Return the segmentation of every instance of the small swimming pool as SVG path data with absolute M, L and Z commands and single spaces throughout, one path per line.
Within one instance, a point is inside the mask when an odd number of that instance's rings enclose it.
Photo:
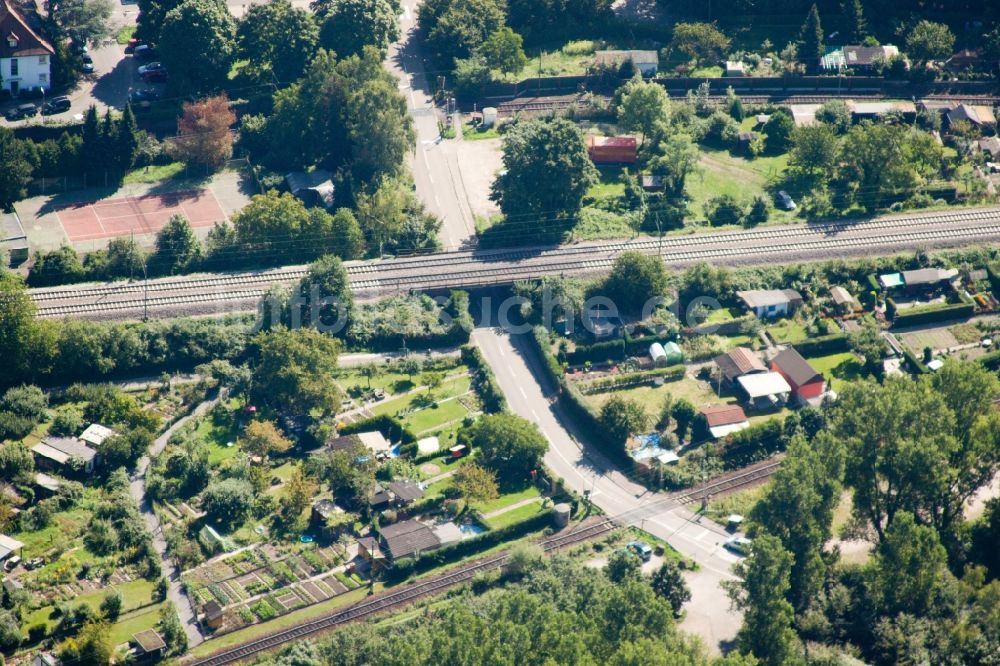
M 401 445 L 395 445 L 389 449 L 389 453 L 390 457 L 398 457 L 401 452 Z
M 459 528 L 463 535 L 463 539 L 476 536 L 484 532 L 486 528 L 478 523 L 474 522 L 468 522 L 460 525 Z

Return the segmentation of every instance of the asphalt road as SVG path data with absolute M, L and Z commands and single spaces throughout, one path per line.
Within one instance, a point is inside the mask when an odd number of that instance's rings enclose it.
M 692 593 L 681 628 L 702 638 L 712 651 L 721 652 L 732 642 L 741 624 L 741 615 L 730 607 L 730 601 L 720 585 L 723 581 L 735 579 L 730 567 L 738 558 L 721 546 L 731 536 L 713 522 L 701 519 L 687 510 L 664 501 L 664 495 L 650 491 L 630 480 L 593 447 L 577 436 L 575 426 L 550 399 L 552 393 L 542 388 L 538 363 L 524 335 L 508 333 L 497 328 L 477 328 L 472 336 L 493 370 L 513 412 L 537 424 L 550 444 L 544 462 L 576 492 L 591 491 L 591 500 L 607 514 L 617 516 L 628 513 L 629 522 L 666 541 L 684 556 L 697 562 L 701 569 L 684 575 Z
M 441 141 L 438 123 L 439 115 L 435 107 L 430 87 L 436 73 L 429 71 L 419 44 L 416 15 L 419 0 L 405 0 L 400 21 L 400 40 L 389 48 L 385 66 L 399 81 L 400 92 L 404 95 L 417 135 L 416 147 L 409 164 L 415 183 L 417 193 L 427 210 L 443 221 L 440 236 L 445 250 L 463 249 L 470 247 L 475 237 L 474 217 L 461 178 L 454 142 Z

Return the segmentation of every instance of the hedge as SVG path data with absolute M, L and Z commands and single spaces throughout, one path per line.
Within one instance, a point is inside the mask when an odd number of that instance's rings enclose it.
M 829 335 L 811 338 L 795 343 L 793 346 L 801 355 L 806 356 L 811 355 L 816 356 L 843 352 L 849 350 L 849 339 L 847 335 L 842 333 L 837 333 Z
M 388 415 L 382 415 L 348 424 L 338 430 L 338 434 L 342 436 L 376 430 L 383 434 L 390 441 L 398 441 L 404 445 L 413 443 L 417 441 L 416 435 L 398 420 Z
M 532 327 L 532 340 L 536 346 L 537 351 L 543 362 L 543 366 L 546 372 L 548 378 L 554 387 L 558 387 L 561 384 L 563 376 L 563 368 L 555 357 L 550 352 L 552 342 L 548 331 L 541 325 Z
M 441 347 L 451 347 L 468 343 L 474 326 L 469 310 L 469 297 L 466 291 L 451 291 L 448 302 L 444 307 L 444 312 L 451 317 L 451 324 L 447 330 L 440 332 L 427 333 L 419 336 L 406 336 L 405 341 L 406 347 L 411 350 L 422 350 Z M 373 337 L 363 341 L 363 347 L 366 351 L 377 352 L 395 351 L 399 349 L 403 340 L 401 336 L 393 334 L 381 337 Z M 351 339 L 348 331 L 348 338 L 352 347 L 362 343 Z
M 720 455 L 724 469 L 729 470 L 742 468 L 765 459 L 779 451 L 784 450 L 786 443 L 781 420 L 773 418 L 765 422 L 729 435 L 723 442 L 720 448 Z
M 979 357 L 978 361 L 988 369 L 991 370 L 1000 370 L 1000 351 L 994 351 Z
M 577 385 L 579 391 L 586 395 L 624 388 L 628 388 L 636 386 L 650 385 L 660 378 L 670 381 L 680 380 L 684 375 L 686 369 L 684 365 L 675 365 L 664 368 L 658 368 L 651 371 L 628 373 L 596 380 L 583 384 Z
M 592 362 L 602 363 L 609 360 L 623 360 L 626 354 L 626 348 L 625 341 L 621 339 L 611 341 L 600 342 L 587 346 L 578 346 L 574 351 L 570 352 L 566 355 L 566 361 L 571 365 L 582 365 L 587 362 Z
M 916 374 L 925 374 L 929 372 L 929 370 L 919 357 L 915 354 L 909 348 L 904 346 L 903 351 L 904 357 L 912 371 Z
M 387 573 L 387 582 L 397 583 L 409 577 L 444 565 L 493 547 L 501 543 L 519 538 L 553 524 L 554 509 L 549 509 L 519 522 L 497 529 L 486 531 L 477 536 L 426 553 L 417 558 L 406 557 L 395 562 L 393 566 Z
M 867 280 L 869 285 L 871 289 L 878 293 L 882 291 L 882 287 L 878 280 L 877 276 L 874 274 L 867 274 Z
M 506 399 L 497 382 L 494 374 L 478 347 L 466 346 L 461 349 L 461 361 L 475 371 L 472 377 L 472 387 L 476 392 L 483 404 L 483 408 L 486 413 L 495 413 L 506 411 L 507 407 Z
M 1000 274 L 996 265 L 988 264 L 986 268 L 989 281 L 995 297 L 1000 298 Z
M 887 299 L 887 305 L 891 302 L 895 313 L 893 320 L 893 326 L 909 326 L 967 318 L 973 315 L 975 311 L 974 303 L 965 302 L 938 306 L 925 309 L 921 308 L 913 312 L 895 310 L 895 304 L 891 299 Z

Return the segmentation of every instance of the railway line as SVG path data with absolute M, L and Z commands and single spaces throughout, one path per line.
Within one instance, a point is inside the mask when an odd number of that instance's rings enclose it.
M 461 251 L 379 260 L 347 262 L 346 267 L 353 291 L 361 300 L 401 293 L 505 285 L 549 275 L 583 277 L 606 272 L 621 252 L 636 252 L 660 256 L 670 268 L 680 268 L 699 262 L 729 265 L 765 264 L 777 261 L 808 260 L 867 255 L 924 247 L 956 246 L 1000 240 L 1000 208 L 985 208 L 801 225 L 770 226 L 757 229 L 578 243 L 560 246 Z M 272 285 L 292 285 L 307 274 L 307 266 L 292 266 L 278 269 L 36 289 L 30 291 L 40 318 L 74 317 L 100 319 L 158 318 L 197 314 L 220 314 L 252 310 Z
M 293 641 L 303 639 L 354 621 L 362 620 L 383 612 L 400 608 L 420 599 L 468 581 L 477 573 L 498 569 L 506 563 L 509 553 L 503 552 L 474 561 L 451 571 L 397 590 L 381 593 L 352 606 L 286 629 L 277 631 L 197 660 L 186 662 L 185 666 L 223 666 L 244 661 Z M 768 460 L 739 471 L 723 475 L 691 489 L 670 494 L 619 516 L 597 518 L 590 522 L 543 539 L 538 542 L 545 553 L 600 537 L 619 527 L 637 523 L 655 513 L 700 500 L 704 496 L 729 492 L 765 480 L 778 469 L 781 460 Z

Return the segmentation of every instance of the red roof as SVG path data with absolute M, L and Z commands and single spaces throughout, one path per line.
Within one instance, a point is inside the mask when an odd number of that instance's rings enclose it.
M 0 0 L 0 58 L 22 57 L 46 55 L 54 55 L 54 49 L 47 41 L 34 32 L 16 9 L 10 5 L 9 0 Z M 16 46 L 11 46 L 11 40 L 16 40 Z
M 588 145 L 595 147 L 612 147 L 633 148 L 637 147 L 637 141 L 636 137 L 630 136 L 622 136 L 612 137 L 588 135 Z
M 710 428 L 741 423 L 748 420 L 743 410 L 739 405 L 733 404 L 727 405 L 719 405 L 701 408 L 701 412 L 705 417 Z

